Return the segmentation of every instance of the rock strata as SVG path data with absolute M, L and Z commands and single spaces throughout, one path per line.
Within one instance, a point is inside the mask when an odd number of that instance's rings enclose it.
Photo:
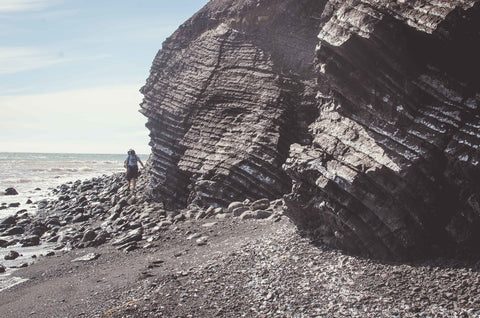
M 182 208 L 193 204 L 203 207 L 213 206 L 227 208 L 232 201 L 285 198 L 288 216 L 303 230 L 319 242 L 355 253 L 385 259 L 410 259 L 427 255 L 464 252 L 480 254 L 478 247 L 480 220 L 480 136 L 479 35 L 480 3 L 473 0 L 405 1 L 375 0 L 307 0 L 303 1 L 273 0 L 252 1 L 212 0 L 166 40 L 153 62 L 150 75 L 141 91 L 145 96 L 140 110 L 148 119 L 147 125 L 151 133 L 152 156 L 151 160 L 152 194 L 169 206 Z M 242 215 L 248 211 L 233 210 L 233 206 L 228 209 L 235 215 Z

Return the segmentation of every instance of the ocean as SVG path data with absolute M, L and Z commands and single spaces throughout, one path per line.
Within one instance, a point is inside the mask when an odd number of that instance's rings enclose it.
M 52 189 L 64 183 L 79 180 L 84 180 L 105 174 L 108 175 L 119 172 L 124 172 L 123 163 L 127 155 L 125 154 L 77 154 L 55 153 L 0 153 L 0 219 L 13 214 L 22 209 L 26 209 L 30 212 L 34 213 L 36 208 L 34 203 L 49 196 Z M 4 195 L 4 191 L 11 187 L 15 188 L 19 194 L 11 196 Z M 145 164 L 148 155 L 138 155 Z M 13 207 L 5 208 L 11 204 L 20 203 L 20 207 Z M 27 204 L 28 199 L 32 201 L 32 204 Z

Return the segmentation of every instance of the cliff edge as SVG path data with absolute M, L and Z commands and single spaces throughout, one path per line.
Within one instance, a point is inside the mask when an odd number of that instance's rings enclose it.
M 212 0 L 165 41 L 154 60 L 149 78 L 141 91 L 145 96 L 140 110 L 148 119 L 147 126 L 150 130 L 152 153 L 151 161 L 152 193 L 170 207 L 181 207 L 194 204 L 202 206 L 225 206 L 234 200 L 284 197 L 286 213 L 298 226 L 319 242 L 354 253 L 384 259 L 409 259 L 432 255 L 466 252 L 480 253 L 477 242 L 480 238 L 480 110 L 480 3 L 473 0 L 375 0 L 324 1 L 314 0 Z

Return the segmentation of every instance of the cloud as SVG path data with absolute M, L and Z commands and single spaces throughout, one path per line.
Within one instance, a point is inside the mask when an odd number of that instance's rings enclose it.
M 0 0 L 0 12 L 12 12 L 19 11 L 36 10 L 41 9 L 58 4 L 61 1 L 55 0 Z
M 33 48 L 23 47 L 0 47 L 0 75 L 17 73 L 36 69 L 49 67 L 60 64 L 67 63 L 98 59 L 109 57 L 110 56 L 106 54 L 88 57 L 80 57 L 66 58 L 61 55 L 63 54 L 48 52 Z
M 20 96 L 0 96 L 0 108 L 2 112 L 2 124 L 0 128 L 0 136 L 9 136 L 0 141 L 0 151 L 23 151 L 27 152 L 40 151 L 39 147 L 47 152 L 86 152 L 109 153 L 123 153 L 125 149 L 132 147 L 144 153 L 149 153 L 148 141 L 148 131 L 145 127 L 146 118 L 138 112 L 142 96 L 138 91 L 140 85 L 130 85 L 66 91 L 48 94 L 40 94 Z

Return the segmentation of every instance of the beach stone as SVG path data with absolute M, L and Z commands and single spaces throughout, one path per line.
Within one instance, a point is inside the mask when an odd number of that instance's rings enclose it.
M 57 227 L 61 226 L 61 223 L 58 217 L 54 216 L 50 217 L 49 217 L 46 222 L 46 226 L 49 228 Z
M 72 221 L 74 223 L 78 223 L 88 221 L 91 216 L 87 214 L 82 214 L 75 216 Z
M 0 264 L 0 273 L 5 273 L 6 269 L 4 265 L 2 264 Z
M 18 195 L 18 194 L 17 190 L 11 187 L 9 189 L 8 187 L 5 191 L 5 195 Z
M 4 257 L 5 260 L 14 260 L 20 256 L 20 254 L 16 251 L 13 250 L 11 251 L 6 255 Z
M 116 246 L 120 245 L 124 245 L 128 243 L 140 241 L 142 239 L 143 231 L 143 230 L 140 226 L 140 228 L 133 230 L 127 233 L 125 236 L 121 237 L 113 242 L 112 241 L 112 245 Z
M 18 202 L 13 202 L 15 203 L 11 203 L 7 206 L 10 208 L 11 207 L 18 207 L 22 204 Z
M 96 253 L 90 253 L 83 256 L 76 258 L 70 262 L 86 262 L 98 259 L 101 255 L 102 254 Z
M 86 231 L 85 232 L 81 240 L 81 242 L 86 243 L 92 241 L 96 238 L 97 234 L 94 230 L 90 229 Z
M 58 240 L 59 236 L 54 234 L 54 235 L 51 236 L 47 239 L 45 240 L 49 243 L 56 243 Z
M 15 225 L 16 223 L 16 217 L 14 216 L 10 216 L 4 219 L 0 222 L 0 225 Z
M 218 223 L 216 222 L 212 222 L 208 223 L 202 224 L 202 227 L 211 227 L 216 225 Z
M 178 222 L 186 220 L 186 216 L 182 213 L 179 214 L 174 217 L 174 222 Z
M 249 210 L 248 210 L 244 212 L 238 217 L 243 220 L 250 219 L 254 219 L 255 217 L 255 215 L 253 211 Z
M 58 200 L 61 201 L 70 201 L 71 199 L 72 198 L 68 195 L 62 195 L 58 197 Z
M 211 216 L 214 212 L 215 208 L 214 206 L 210 206 L 210 208 L 209 206 L 205 212 L 206 213 L 206 217 L 207 217 Z
M 199 233 L 194 233 L 190 235 L 187 237 L 187 240 L 190 240 L 201 237 L 201 234 Z
M 221 207 L 217 207 L 219 208 L 216 208 L 213 210 L 213 214 L 220 214 L 224 212 L 224 209 Z
M 5 247 L 9 246 L 9 241 L 1 239 L 0 240 L 0 246 L 1 248 L 5 248 Z
M 28 233 L 30 233 L 32 235 L 42 236 L 47 230 L 48 232 L 48 226 L 43 223 L 40 221 L 34 221 L 28 228 Z
M 272 214 L 272 212 L 271 211 L 261 210 L 258 210 L 254 211 L 254 217 L 257 219 L 265 219 L 271 216 Z
M 206 245 L 208 240 L 208 236 L 203 236 L 201 237 L 196 240 L 196 244 L 199 246 Z
M 30 199 L 28 199 L 25 204 L 31 204 L 34 202 Z
M 19 226 L 16 226 L 9 229 L 4 232 L 3 232 L 1 236 L 7 236 L 23 234 L 25 231 L 23 227 Z
M 42 200 L 37 202 L 37 205 L 39 209 L 44 209 L 48 206 L 49 202 L 45 199 Z
M 157 225 L 160 227 L 167 227 L 173 224 L 171 221 L 165 220 L 163 221 L 162 221 Z
M 249 211 L 249 209 L 243 206 L 236 208 L 232 211 L 233 216 L 237 217 L 241 215 L 243 213 L 247 211 Z
M 127 252 L 129 252 L 135 250 L 139 248 L 136 242 L 131 242 L 133 243 L 130 243 L 125 246 L 120 247 L 120 249 L 122 249 L 126 251 Z
M 205 218 L 207 214 L 206 213 L 204 210 L 200 210 L 196 216 L 195 219 L 197 220 Z
M 267 198 L 263 198 L 253 202 L 250 206 L 250 210 L 254 210 L 253 211 L 257 210 L 261 210 L 269 208 L 270 202 Z
M 94 184 L 92 183 L 85 183 L 81 185 L 79 189 L 81 191 L 79 192 L 84 192 L 90 190 L 92 190 L 94 188 Z
M 110 236 L 108 232 L 104 231 L 100 231 L 93 241 L 93 243 L 92 241 L 93 246 L 98 246 L 105 243 Z
M 32 235 L 27 237 L 26 237 L 21 240 L 20 242 L 22 245 L 22 247 L 25 247 L 36 246 L 40 244 L 40 237 L 36 235 Z
M 229 213 L 233 213 L 234 210 L 238 208 L 243 208 L 244 206 L 243 202 L 235 201 L 236 202 L 232 202 L 228 205 L 227 209 Z

